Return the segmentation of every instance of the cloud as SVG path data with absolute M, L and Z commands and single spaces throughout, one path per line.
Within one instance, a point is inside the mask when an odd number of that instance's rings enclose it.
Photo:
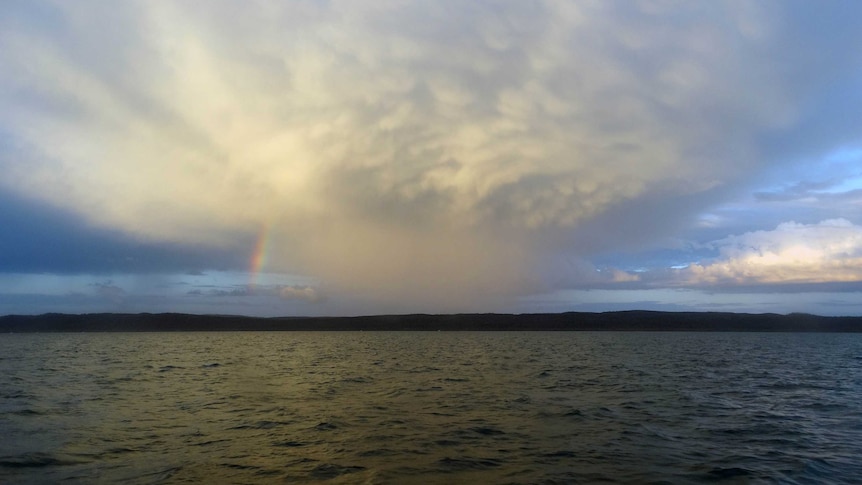
M 106 281 L 104 282 L 94 283 L 90 285 L 94 290 L 95 294 L 101 299 L 106 300 L 114 304 L 120 304 L 124 303 L 128 296 L 127 292 L 122 288 L 116 285 L 111 281 Z
M 315 303 L 322 303 L 327 301 L 327 296 L 321 289 L 307 285 L 270 285 L 248 284 L 235 284 L 226 286 L 209 286 L 195 288 L 186 291 L 185 295 L 194 296 L 206 296 L 240 298 L 250 298 L 265 299 L 276 298 L 287 301 L 293 300 Z
M 66 274 L 76 273 L 113 274 L 123 272 L 148 273 L 178 271 L 199 273 L 201 269 L 221 269 L 245 266 L 249 249 L 241 244 L 226 248 L 213 247 L 204 243 L 188 244 L 147 239 L 122 231 L 88 224 L 72 207 L 53 207 L 37 200 L 0 190 L 0 226 L 2 230 L 0 241 L 0 273 L 22 272 Z
M 213 296 L 224 297 L 246 297 L 261 293 L 254 288 L 248 285 L 234 285 L 228 288 L 229 289 L 217 288 L 210 289 L 206 294 Z M 191 290 L 187 293 L 190 295 L 199 295 L 204 293 L 199 290 Z
M 318 289 L 308 286 L 287 286 L 280 288 L 279 293 L 281 298 L 289 300 L 300 300 L 315 303 L 326 302 L 326 296 Z
M 622 220 L 665 228 L 698 212 L 717 195 L 771 161 L 759 157 L 763 135 L 776 137 L 807 119 L 805 109 L 815 92 L 845 71 L 837 68 L 803 76 L 822 67 L 819 56 L 793 56 L 787 42 L 809 42 L 839 67 L 856 62 L 848 53 L 856 34 L 812 29 L 800 31 L 793 4 L 711 2 L 672 4 L 520 2 L 480 5 L 461 2 L 294 2 L 266 6 L 213 2 L 204 12 L 188 4 L 141 1 L 97 9 L 84 4 L 13 3 L 0 21 L 0 132 L 11 141 L 2 150 L 2 188 L 72 211 L 89 223 L 153 242 L 233 248 L 270 227 L 270 270 L 297 271 L 318 277 L 334 290 L 389 304 L 406 302 L 441 310 L 464 308 L 520 293 L 531 287 L 533 266 L 550 251 L 573 240 L 585 252 L 648 239 L 661 230 L 627 231 Z M 643 207 L 662 207 L 661 222 Z
M 782 223 L 772 231 L 757 231 L 729 237 L 712 243 L 721 253 L 716 261 L 703 264 L 693 264 L 681 272 L 689 285 L 793 284 L 862 282 L 862 227 L 843 219 L 832 219 L 809 225 L 792 222 Z

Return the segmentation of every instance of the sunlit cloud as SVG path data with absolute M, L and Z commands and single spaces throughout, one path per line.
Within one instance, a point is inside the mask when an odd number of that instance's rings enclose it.
M 308 286 L 288 286 L 279 289 L 279 294 L 282 298 L 290 300 L 296 299 L 297 300 L 302 300 L 314 303 L 323 302 L 326 300 L 326 296 L 318 289 Z
M 715 261 L 692 265 L 681 271 L 685 276 L 687 284 L 709 285 L 767 284 L 853 282 L 862 281 L 862 226 L 855 225 L 846 220 L 836 219 L 808 225 L 791 222 L 782 224 L 770 231 L 757 231 L 729 237 L 713 243 L 721 255 Z

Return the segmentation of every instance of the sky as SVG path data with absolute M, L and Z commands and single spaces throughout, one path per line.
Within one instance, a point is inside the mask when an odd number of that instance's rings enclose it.
M 608 311 L 617 310 L 725 311 L 862 315 L 862 28 L 862 3 L 849 0 L 607 1 L 313 0 L 271 1 L 6 1 L 0 2 L 0 314 L 112 312 L 181 312 L 270 316 L 407 313 Z

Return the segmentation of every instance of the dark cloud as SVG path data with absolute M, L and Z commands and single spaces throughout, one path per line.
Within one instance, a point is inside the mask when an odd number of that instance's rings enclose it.
M 795 1 L 782 3 L 785 15 L 782 21 L 782 48 L 772 62 L 779 63 L 792 89 L 798 112 L 793 123 L 762 133 L 758 140 L 763 159 L 790 163 L 805 163 L 837 148 L 861 144 L 859 134 L 862 130 L 862 90 L 857 89 L 862 81 L 862 51 L 853 47 L 862 44 L 862 34 L 855 20 L 862 14 L 862 5 L 855 2 L 831 2 L 827 4 L 815 2 Z
M 75 213 L 0 191 L 0 272 L 11 273 L 47 272 L 52 273 L 120 273 L 201 271 L 205 269 L 245 269 L 248 256 L 245 249 L 221 249 L 203 246 L 161 242 L 148 242 L 119 231 L 93 227 Z

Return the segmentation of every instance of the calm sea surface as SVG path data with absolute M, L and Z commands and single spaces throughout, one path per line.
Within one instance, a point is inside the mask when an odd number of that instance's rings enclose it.
M 0 334 L 0 482 L 7 483 L 515 483 L 667 482 L 862 483 L 862 334 L 598 333 L 249 332 L 243 333 Z

